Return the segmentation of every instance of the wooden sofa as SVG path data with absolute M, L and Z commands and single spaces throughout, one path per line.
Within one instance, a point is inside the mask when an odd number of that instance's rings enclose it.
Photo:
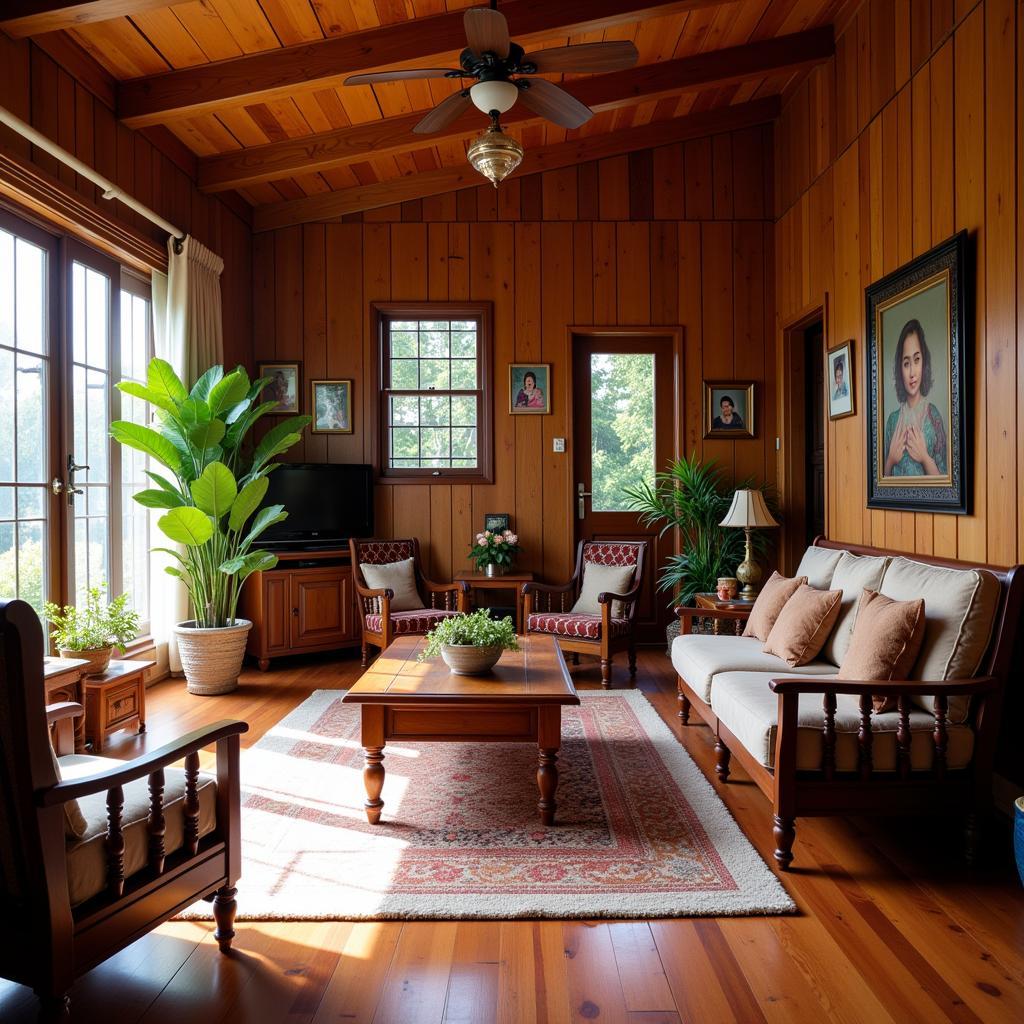
M 717 777 L 725 784 L 734 755 L 773 804 L 775 859 L 783 870 L 791 865 L 796 817 L 844 814 L 963 814 L 967 823 L 967 856 L 972 858 L 977 838 L 977 813 L 991 801 L 991 776 L 1003 694 L 1010 673 L 1024 597 L 1024 573 L 1019 565 L 1009 569 L 842 544 L 819 537 L 806 552 L 796 575 L 807 575 L 811 587 L 844 590 L 844 612 L 838 625 L 851 632 L 860 588 L 849 585 L 852 578 L 898 600 L 924 596 L 927 638 L 909 679 L 889 682 L 836 680 L 836 631 L 815 663 L 796 669 L 763 652 L 760 640 L 741 636 L 747 612 L 678 608 L 682 632 L 672 645 L 672 660 L 678 674 L 679 715 L 685 726 L 694 713 L 716 732 Z M 879 715 L 872 711 L 872 694 L 896 696 L 899 709 Z

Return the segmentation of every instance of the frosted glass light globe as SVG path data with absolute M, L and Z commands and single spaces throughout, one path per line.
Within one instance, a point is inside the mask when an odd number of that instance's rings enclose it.
M 513 106 L 518 96 L 518 89 L 512 82 L 495 80 L 479 82 L 471 87 L 470 96 L 475 106 L 485 114 L 489 114 L 493 111 L 503 114 Z

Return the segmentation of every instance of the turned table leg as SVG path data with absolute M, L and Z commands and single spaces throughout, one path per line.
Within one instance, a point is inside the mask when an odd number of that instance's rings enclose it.
M 364 750 L 364 768 L 363 775 L 367 798 L 364 804 L 368 822 L 373 825 L 379 823 L 384 803 L 381 797 L 385 776 L 385 770 L 383 766 L 385 741 L 384 734 L 384 708 L 378 705 L 364 705 L 362 709 L 361 724 L 361 740 Z
M 557 807 L 555 797 L 559 776 L 557 764 L 561 738 L 561 707 L 556 705 L 552 707 L 540 707 L 538 719 L 538 761 L 537 780 L 540 796 L 538 807 L 542 822 L 546 826 L 553 826 Z

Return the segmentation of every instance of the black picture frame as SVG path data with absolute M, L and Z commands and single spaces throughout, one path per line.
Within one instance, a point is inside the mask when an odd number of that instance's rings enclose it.
M 868 382 L 867 393 L 867 508 L 966 515 L 970 510 L 972 455 L 967 438 L 968 423 L 972 422 L 972 367 L 973 363 L 972 314 L 966 280 L 970 255 L 968 233 L 963 230 L 865 289 Z M 924 436 L 924 452 L 933 468 L 915 472 L 923 463 L 913 459 L 907 446 L 896 465 L 890 468 L 891 448 L 896 432 L 915 422 L 912 413 L 927 396 L 929 401 L 917 416 L 922 432 L 925 418 L 931 425 Z M 899 378 L 896 368 L 904 337 L 911 346 L 916 332 L 906 330 L 916 322 L 928 339 L 917 347 L 922 351 L 918 405 L 899 400 L 913 384 L 912 378 Z M 925 303 L 942 310 L 944 293 L 945 327 L 935 330 L 935 316 L 926 330 L 916 314 Z M 895 324 L 906 318 L 903 328 L 896 331 Z M 901 465 L 912 471 L 898 472 Z
M 494 514 L 496 513 L 488 513 L 484 515 L 484 525 L 482 529 L 494 532 L 502 532 L 510 528 L 510 515 L 506 513 Z

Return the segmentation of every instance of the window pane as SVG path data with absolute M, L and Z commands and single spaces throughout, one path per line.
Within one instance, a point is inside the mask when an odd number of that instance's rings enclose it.
M 452 381 L 451 386 L 453 390 L 474 390 L 477 384 L 476 360 L 470 360 L 452 359 L 451 364 Z
M 474 397 L 452 397 L 451 402 L 451 421 L 454 426 L 475 426 L 477 402 Z
M 100 368 L 107 368 L 107 350 L 109 342 L 109 311 L 110 281 L 106 276 L 86 267 L 86 325 L 87 339 L 86 343 L 87 361 L 90 365 Z
M 420 399 L 421 413 L 421 423 L 425 425 L 447 425 L 450 421 L 450 400 L 447 395 L 443 397 L 425 397 Z
M 414 360 L 394 359 L 391 362 L 391 388 L 395 390 L 414 390 L 419 387 L 418 362 Z
M 10 486 L 0 486 L 0 520 L 12 520 L 14 517 L 15 501 L 15 488 Z
M 30 603 L 41 617 L 43 612 L 45 571 L 44 524 L 41 520 L 18 523 L 17 578 L 17 593 L 20 598 Z
M 593 354 L 591 360 L 592 410 L 591 414 L 593 491 L 592 508 L 596 511 L 625 511 L 629 508 L 622 488 L 644 480 L 653 486 L 655 473 L 654 429 L 654 355 L 649 354 Z
M 16 358 L 16 378 L 14 385 L 16 389 L 17 455 L 16 473 L 19 482 L 46 482 L 46 461 L 45 456 L 46 440 L 44 398 L 44 364 L 42 359 L 19 354 Z
M 454 428 L 452 432 L 452 454 L 454 458 L 475 460 L 477 453 L 476 428 Z
M 453 358 L 475 358 L 477 354 L 477 337 L 475 331 L 471 332 L 457 332 L 452 334 L 451 339 L 451 354 Z
M 15 357 L 11 351 L 0 349 L 0 481 L 13 482 L 15 477 L 15 464 L 14 460 L 15 446 L 15 394 L 16 380 L 14 371 Z
M 393 330 L 391 334 L 391 354 L 395 357 L 414 358 L 418 357 L 417 334 L 413 332 Z
M 420 334 L 420 350 L 419 354 L 421 358 L 447 358 L 449 354 L 449 336 L 447 332 L 425 331 Z
M 450 386 L 449 360 L 441 360 L 423 359 L 419 361 L 420 371 L 420 388 L 427 389 L 448 390 Z
M 23 350 L 41 354 L 45 352 L 46 301 L 45 271 L 46 255 L 44 250 L 22 239 L 17 239 L 16 244 L 16 291 L 17 346 Z
M 444 428 L 420 428 L 420 440 L 421 458 L 435 460 L 442 459 L 446 462 L 450 458 L 451 430 Z M 440 464 L 432 461 L 432 465 Z
M 391 425 L 417 425 L 419 416 L 419 400 L 414 397 L 392 397 L 391 402 Z
M 14 331 L 15 307 L 14 236 L 7 232 L 0 230 L 0 345 L 14 346 L 15 340 Z
M 406 459 L 419 457 L 419 431 L 415 428 L 403 428 L 392 429 L 392 457 Z

